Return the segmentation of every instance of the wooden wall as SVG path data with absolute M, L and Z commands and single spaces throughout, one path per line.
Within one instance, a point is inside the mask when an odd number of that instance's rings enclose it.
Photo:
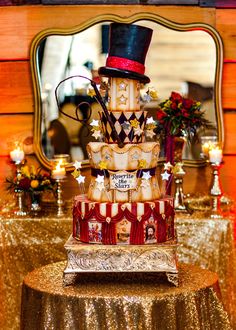
M 97 5 L 95 10 L 93 5 L 64 5 L 60 6 L 41 5 L 23 6 L 0 6 L 0 23 L 1 27 L 0 40 L 0 191 L 3 192 L 5 177 L 12 170 L 8 160 L 9 146 L 15 138 L 24 139 L 33 135 L 33 126 L 34 104 L 29 62 L 29 49 L 32 40 L 38 32 L 51 27 L 69 27 L 77 25 L 95 14 L 111 13 L 125 16 L 144 11 L 154 13 L 179 23 L 202 22 L 209 24 L 216 28 L 222 37 L 224 45 L 224 51 L 223 100 L 226 139 L 225 148 L 225 153 L 230 154 L 236 153 L 236 34 L 236 9 L 224 9 L 182 6 L 169 6 L 115 5 Z M 192 188 L 196 187 L 193 181 Z M 29 137 L 26 141 L 32 141 Z

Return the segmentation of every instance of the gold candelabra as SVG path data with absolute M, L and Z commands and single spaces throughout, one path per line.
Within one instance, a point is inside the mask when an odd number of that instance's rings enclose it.
M 15 145 L 15 149 L 10 152 L 10 156 L 11 160 L 15 163 L 16 169 L 16 178 L 18 179 L 21 175 L 21 170 L 22 162 L 24 162 L 24 152 L 21 148 L 18 142 L 16 142 Z M 19 217 L 21 217 L 26 216 L 28 212 L 25 209 L 23 197 L 24 197 L 24 192 L 23 190 L 19 188 L 15 188 L 15 191 L 14 189 L 17 199 L 17 208 L 14 212 L 15 215 Z
M 220 208 L 220 199 L 222 195 L 222 193 L 220 181 L 220 167 L 221 167 L 220 163 L 211 163 L 213 177 L 213 181 L 212 186 L 210 192 L 212 199 L 212 203 L 211 218 L 222 218 L 222 216 Z
M 185 172 L 183 169 L 183 163 L 179 162 L 175 165 L 176 170 L 174 174 L 175 187 L 174 204 L 175 211 L 180 212 L 187 212 L 187 210 L 186 206 L 184 202 L 183 183 L 183 178 L 185 174 Z
M 62 196 L 62 185 L 63 179 L 56 179 L 57 185 L 57 191 L 56 189 L 57 197 L 57 216 L 59 217 L 63 217 L 65 214 L 63 208 L 64 206 L 64 202 Z

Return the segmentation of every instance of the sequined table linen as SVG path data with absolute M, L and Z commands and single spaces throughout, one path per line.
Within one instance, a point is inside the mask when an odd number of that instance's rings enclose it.
M 120 280 L 118 275 L 111 280 L 102 274 L 99 279 L 88 278 L 83 274 L 74 286 L 63 286 L 62 272 L 65 266 L 64 261 L 40 268 L 27 275 L 23 283 L 22 302 L 22 313 L 21 324 L 22 330 L 51 329 L 76 330 L 95 329 L 100 330 L 141 329 L 150 330 L 157 329 L 180 330 L 185 329 L 192 330 L 205 329 L 224 330 L 231 329 L 227 315 L 218 296 L 218 283 L 216 274 L 191 265 L 180 265 L 179 270 L 180 286 L 177 288 L 172 286 L 164 279 L 157 279 L 154 273 L 151 278 L 144 273 L 142 278 L 128 280 L 127 276 Z
M 72 228 L 72 224 L 71 219 L 66 221 L 57 219 L 54 215 L 54 218 L 45 217 L 40 219 L 34 218 L 29 218 L 21 219 L 4 217 L 0 218 L 0 330 L 12 330 L 19 329 L 20 319 L 21 291 L 21 287 L 24 276 L 29 272 L 38 267 L 54 262 L 66 259 L 66 253 L 64 248 L 64 244 L 70 235 Z
M 233 223 L 235 219 L 230 217 L 221 219 L 213 219 L 205 217 L 200 212 L 190 216 L 182 214 L 177 214 L 175 222 L 177 230 L 179 246 L 178 251 L 178 258 L 180 262 L 193 264 L 217 273 L 219 277 L 219 283 L 225 308 L 229 314 L 234 327 L 236 330 L 236 259 L 234 242 L 233 237 Z
M 5 214 L 0 216 L 0 330 L 19 330 L 20 314 L 21 290 L 22 280 L 27 273 L 38 267 L 54 262 L 67 259 L 64 245 L 72 231 L 72 216 L 66 216 L 65 219 L 57 219 L 55 215 L 51 215 L 47 217 L 18 219 L 14 218 L 10 215 Z M 235 268 L 233 258 L 233 246 L 232 223 L 229 217 L 221 220 L 214 220 L 207 218 L 201 213 L 194 216 L 181 215 L 177 214 L 176 221 L 176 225 L 179 243 L 178 253 L 180 262 L 195 264 L 218 273 L 223 302 L 233 321 L 236 329 L 235 286 L 236 280 L 233 271 Z

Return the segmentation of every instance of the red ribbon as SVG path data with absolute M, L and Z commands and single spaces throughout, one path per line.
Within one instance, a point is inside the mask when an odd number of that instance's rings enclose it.
M 106 66 L 119 69 L 132 71 L 140 74 L 144 74 L 145 70 L 145 66 L 142 64 L 136 61 L 130 60 L 126 58 L 117 57 L 113 56 L 109 56 L 106 61 Z

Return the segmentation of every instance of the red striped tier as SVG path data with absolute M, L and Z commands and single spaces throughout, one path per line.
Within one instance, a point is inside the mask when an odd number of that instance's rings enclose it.
M 74 201 L 73 214 L 73 237 L 85 243 L 106 244 L 112 245 L 121 244 L 141 245 L 146 244 L 157 244 L 175 240 L 173 197 L 167 197 L 149 202 L 115 203 L 107 202 L 103 203 L 99 202 L 95 202 L 88 200 L 86 196 L 77 196 Z

